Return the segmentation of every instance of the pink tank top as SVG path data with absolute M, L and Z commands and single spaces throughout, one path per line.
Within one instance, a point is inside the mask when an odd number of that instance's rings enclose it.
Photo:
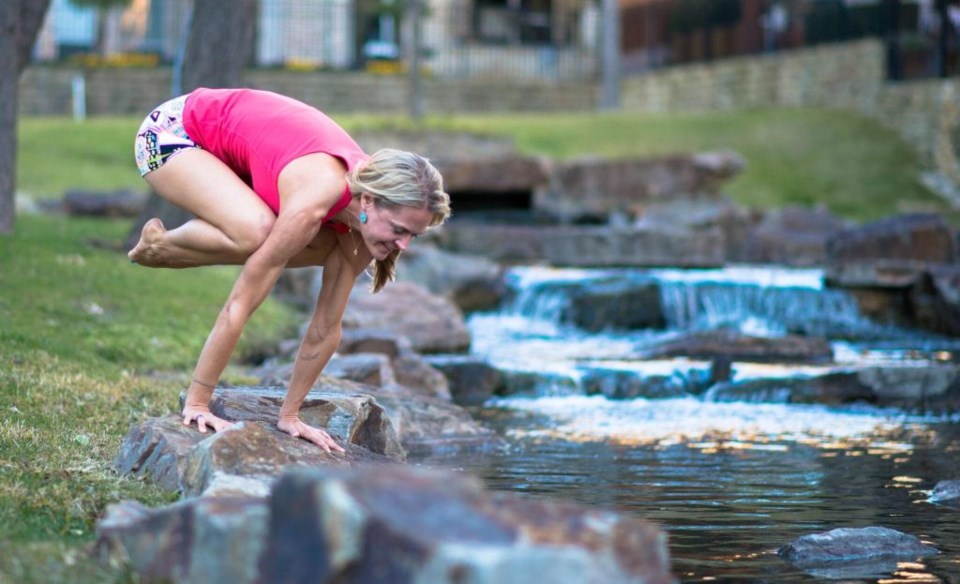
M 183 114 L 184 128 L 191 139 L 225 163 L 277 214 L 281 208 L 277 180 L 283 168 L 295 159 L 308 154 L 322 152 L 338 157 L 349 171 L 369 158 L 352 138 L 333 120 L 315 108 L 291 98 L 267 91 L 247 89 L 215 89 L 199 88 L 188 96 Z M 345 187 L 344 193 L 324 219 L 324 224 L 339 231 L 346 231 L 346 226 L 339 223 L 329 223 L 330 219 L 348 205 L 351 199 L 349 188 Z

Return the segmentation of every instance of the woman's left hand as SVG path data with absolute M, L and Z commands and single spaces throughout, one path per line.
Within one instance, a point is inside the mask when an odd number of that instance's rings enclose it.
M 328 453 L 337 452 L 342 453 L 346 451 L 324 430 L 310 426 L 301 421 L 298 416 L 292 416 L 290 417 L 281 417 L 278 421 L 277 426 L 280 430 L 289 434 L 294 437 L 302 438 L 321 447 Z

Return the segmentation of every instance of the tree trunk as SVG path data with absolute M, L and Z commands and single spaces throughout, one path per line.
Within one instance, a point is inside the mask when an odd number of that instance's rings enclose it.
M 257 16 L 258 0 L 232 0 L 229 9 L 225 10 L 223 0 L 195 0 L 185 52 L 182 79 L 183 92 L 187 93 L 198 87 L 238 87 L 242 85 L 243 70 L 250 63 L 253 52 Z
M 0 234 L 12 234 L 15 217 L 15 196 L 16 146 L 19 80 L 20 74 L 28 62 L 33 45 L 49 5 L 49 0 L 0 0 L 0 55 L 14 57 L 0 58 Z
M 244 68 L 250 63 L 253 52 L 257 18 L 258 0 L 233 0 L 225 11 L 223 0 L 195 0 L 184 54 L 182 74 L 182 92 L 187 93 L 199 87 L 225 88 L 242 86 Z M 144 224 L 153 217 L 159 217 L 167 229 L 174 229 L 193 217 L 188 213 L 152 193 L 127 237 L 125 245 L 129 250 L 137 243 Z

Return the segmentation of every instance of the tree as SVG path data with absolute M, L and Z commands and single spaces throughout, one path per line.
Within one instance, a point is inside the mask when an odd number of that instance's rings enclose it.
M 19 82 L 20 75 L 28 62 L 35 41 L 49 6 L 50 0 L 1 0 L 0 5 L 0 56 L 0 110 L 0 233 L 8 234 L 13 232 L 15 215 L 15 195 L 16 147 Z
M 106 19 L 108 11 L 112 8 L 117 7 L 125 7 L 130 5 L 133 0 L 69 0 L 73 6 L 95 8 L 97 11 L 97 28 L 95 38 L 94 51 L 97 55 L 106 56 L 105 35 L 106 37 Z
M 198 87 L 238 87 L 243 85 L 243 71 L 252 59 L 257 18 L 258 0 L 231 0 L 228 11 L 224 9 L 224 0 L 195 0 L 186 43 L 181 74 L 181 92 L 187 93 Z M 175 228 L 190 219 L 190 215 L 152 193 L 138 220 L 134 224 L 125 242 L 126 248 L 131 248 L 137 243 L 144 223 L 152 217 L 159 217 L 168 229 Z

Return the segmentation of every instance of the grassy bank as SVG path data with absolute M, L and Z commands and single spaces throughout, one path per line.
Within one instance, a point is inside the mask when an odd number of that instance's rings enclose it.
M 235 268 L 174 271 L 151 270 L 130 264 L 123 253 L 103 248 L 123 239 L 130 222 L 27 216 L 19 217 L 15 236 L 0 239 L 0 511 L 0 582 L 98 582 L 127 581 L 123 572 L 99 568 L 84 555 L 96 522 L 107 504 L 123 499 L 136 499 L 152 505 L 170 501 L 170 496 L 144 481 L 120 477 L 110 468 L 122 437 L 136 420 L 177 411 L 177 400 L 208 331 L 235 277 Z M 296 333 L 294 314 L 272 302 L 257 314 L 240 351 L 241 356 L 262 341 Z
M 114 247 L 125 235 L 131 222 L 20 215 L 14 237 L 0 237 L 0 544 L 0 582 L 124 582 L 136 580 L 121 570 L 99 567 L 86 557 L 96 520 L 109 503 L 130 497 L 155 506 L 171 498 L 146 482 L 117 476 L 110 467 L 120 442 L 132 422 L 177 410 L 177 400 L 205 337 L 237 271 L 233 268 L 174 271 L 150 270 L 131 265 Z M 430 120 L 430 126 L 510 134 L 523 151 L 563 158 L 587 154 L 626 156 L 733 148 L 745 157 L 749 168 L 724 190 L 737 201 L 748 206 L 775 207 L 787 204 L 822 204 L 850 219 L 869 219 L 907 210 L 942 210 L 938 200 L 918 186 L 919 163 L 897 136 L 872 122 L 846 114 L 815 111 L 788 111 L 699 115 L 643 116 L 623 114 L 465 117 Z M 19 189 L 35 198 L 58 198 L 69 188 L 144 188 L 132 162 L 132 138 L 138 119 L 98 119 L 79 124 L 57 119 L 24 119 L 20 124 Z M 298 317 L 275 302 L 269 302 L 252 323 L 240 352 L 293 333 Z M 341 119 L 348 128 L 395 124 L 391 120 L 354 116 Z M 239 369 L 227 373 L 241 382 Z

